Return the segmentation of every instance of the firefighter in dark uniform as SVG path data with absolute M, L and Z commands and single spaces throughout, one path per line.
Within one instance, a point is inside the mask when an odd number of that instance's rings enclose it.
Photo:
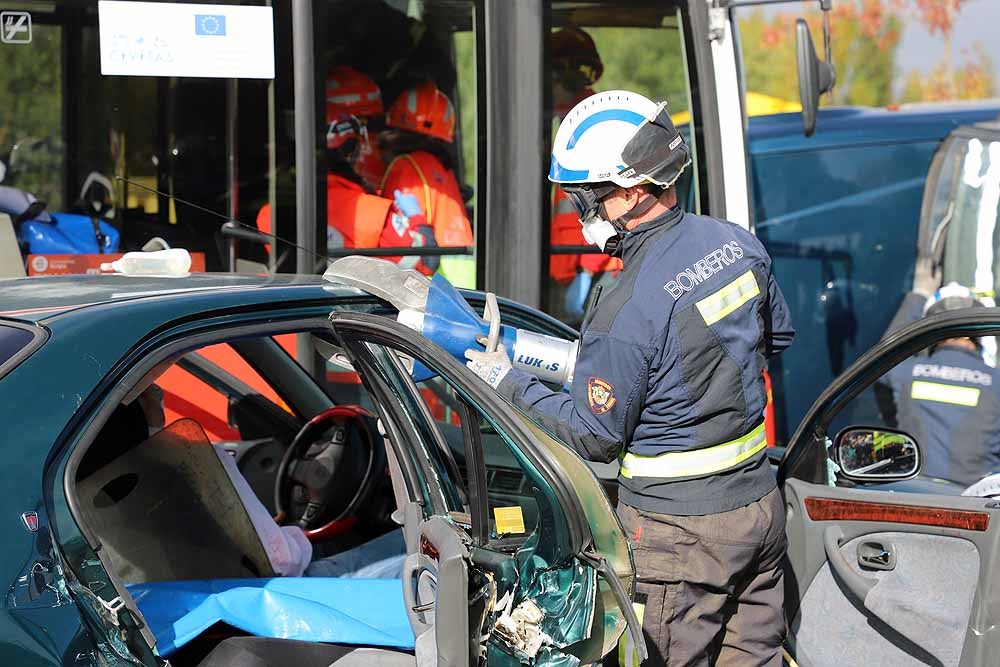
M 583 326 L 576 369 L 569 393 L 553 392 L 533 376 L 511 367 L 505 351 L 468 350 L 469 367 L 505 397 L 592 461 L 621 461 L 618 514 L 634 547 L 638 579 L 635 601 L 652 664 L 687 665 L 779 665 L 785 631 L 781 561 L 786 551 L 783 504 L 766 457 L 763 417 L 766 401 L 763 373 L 768 358 L 789 346 L 794 335 L 785 301 L 771 273 L 771 261 L 758 239 L 732 223 L 684 212 L 677 205 L 673 183 L 690 163 L 689 152 L 663 105 L 627 91 L 609 91 L 584 99 L 563 119 L 554 142 L 550 179 L 559 184 L 578 208 L 586 239 L 624 262 L 619 285 L 601 297 Z M 636 665 L 638 653 L 625 635 L 619 653 L 621 664 Z
M 928 355 L 910 358 L 890 371 L 878 394 L 884 419 L 913 436 L 920 445 L 923 458 L 921 469 L 924 474 L 968 485 L 973 484 L 987 474 L 1000 472 L 1000 372 L 984 363 L 979 340 L 963 337 L 945 340 L 934 346 Z M 924 317 L 952 310 L 983 306 L 968 288 L 953 283 L 940 288 L 927 302 Z

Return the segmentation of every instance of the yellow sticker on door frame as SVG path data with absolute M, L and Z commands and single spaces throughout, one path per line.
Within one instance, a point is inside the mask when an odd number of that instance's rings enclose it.
M 512 506 L 508 507 L 495 507 L 493 511 L 496 524 L 496 531 L 498 535 L 509 534 L 521 534 L 525 533 L 525 528 L 522 510 L 520 506 Z

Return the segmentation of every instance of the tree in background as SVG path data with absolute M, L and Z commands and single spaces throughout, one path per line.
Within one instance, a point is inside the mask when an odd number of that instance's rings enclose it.
M 597 92 L 618 89 L 632 90 L 654 100 L 667 100 L 669 113 L 676 114 L 688 110 L 686 65 L 684 59 L 680 34 L 676 27 L 649 28 L 623 27 L 611 27 L 591 28 L 587 27 L 587 31 L 594 40 L 604 65 L 604 74 L 594 87 Z
M 837 73 L 837 83 L 833 92 L 833 104 L 884 105 L 892 102 L 892 84 L 896 71 L 896 53 L 900 39 L 902 23 L 897 14 L 880 0 L 858 0 L 836 4 L 831 17 L 832 43 L 832 57 Z M 795 25 L 796 13 L 779 12 L 769 16 L 759 9 L 740 16 L 739 27 L 743 45 L 747 90 L 787 99 L 796 97 Z M 811 11 L 804 15 L 814 36 L 822 35 L 822 19 L 819 11 Z
M 901 0 L 892 0 L 894 6 L 901 8 L 908 7 L 931 36 L 940 35 L 944 45 L 944 54 L 941 62 L 926 74 L 914 69 L 907 74 L 902 93 L 902 102 L 987 98 L 995 94 L 996 80 L 994 64 L 982 44 L 977 42 L 962 50 L 964 65 L 956 68 L 954 54 L 954 24 L 966 0 L 910 0 L 909 4 Z
M 3 102 L 0 106 L 0 160 L 12 159 L 13 165 L 6 179 L 7 183 L 34 193 L 41 199 L 48 202 L 50 210 L 58 210 L 62 203 L 62 181 L 54 176 L 62 173 L 63 150 L 62 146 L 60 28 L 36 24 L 33 28 L 33 41 L 25 45 L 1 44 L 0 49 L 0 90 L 4 91 Z
M 955 20 L 962 6 L 968 0 L 915 0 L 915 10 L 920 20 L 931 35 L 938 33 L 942 36 L 945 47 L 944 60 L 940 67 L 943 69 L 944 81 L 948 98 L 955 98 L 957 91 L 953 52 L 954 52 L 953 35 Z M 902 4 L 900 0 L 894 0 L 898 4 Z

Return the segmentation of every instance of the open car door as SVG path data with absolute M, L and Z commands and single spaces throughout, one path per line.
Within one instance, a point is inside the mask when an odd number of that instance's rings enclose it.
M 787 506 L 789 578 L 786 599 L 789 623 L 789 655 L 801 667 L 833 665 L 993 665 L 1000 654 L 999 602 L 993 576 L 1000 534 L 1000 504 L 988 498 L 960 496 L 962 486 L 917 477 L 920 445 L 911 434 L 899 432 L 876 422 L 863 405 L 882 377 L 899 363 L 940 341 L 960 337 L 994 336 L 1000 329 L 1000 310 L 979 308 L 945 313 L 904 328 L 860 358 L 816 401 L 793 437 L 778 470 Z M 850 457 L 858 458 L 864 465 L 848 471 Z
M 403 572 L 404 597 L 415 635 L 418 664 L 475 665 L 484 657 L 488 665 L 577 665 L 597 661 L 613 650 L 624 631 L 642 634 L 630 603 L 635 569 L 623 530 L 595 476 L 577 455 L 510 406 L 446 352 L 408 328 L 385 317 L 355 313 L 333 313 L 330 321 L 336 344 L 343 349 L 373 397 L 386 437 L 397 505 L 397 520 L 403 525 L 407 551 Z M 428 396 L 443 410 L 432 414 Z

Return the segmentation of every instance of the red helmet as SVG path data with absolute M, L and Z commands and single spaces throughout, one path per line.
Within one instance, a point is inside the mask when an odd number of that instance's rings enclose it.
M 583 30 L 574 26 L 568 26 L 551 34 L 550 39 L 551 56 L 553 73 L 558 76 L 571 78 L 567 81 L 573 89 L 594 85 L 600 78 L 603 73 L 603 67 L 595 43 L 590 35 Z
M 448 97 L 431 82 L 425 82 L 402 92 L 388 110 L 386 121 L 387 126 L 424 134 L 450 143 L 454 140 L 455 115 L 453 107 Z
M 326 82 L 326 102 L 327 148 L 334 149 L 340 147 L 348 140 L 359 136 L 363 123 L 359 120 L 384 113 L 380 89 L 370 77 L 348 66 L 338 66 L 331 71 Z
M 341 123 L 353 117 L 364 119 L 384 113 L 380 89 L 370 77 L 348 66 L 338 66 L 331 71 L 326 82 L 326 123 L 329 129 L 336 123 Z M 328 132 L 328 148 L 336 148 L 347 140 L 349 132 L 341 132 Z

